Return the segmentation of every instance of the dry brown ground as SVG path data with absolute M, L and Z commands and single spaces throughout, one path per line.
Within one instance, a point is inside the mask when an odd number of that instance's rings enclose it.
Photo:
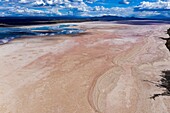
M 164 45 L 164 41 L 157 38 L 160 36 L 167 36 L 163 33 L 169 26 L 164 24 L 156 25 L 143 25 L 139 26 L 135 25 L 116 24 L 112 22 L 88 22 L 84 23 L 80 23 L 79 28 L 85 29 L 86 33 L 79 35 L 30 38 L 26 38 L 13 41 L 8 44 L 0 46 L 0 113 L 170 113 L 170 97 L 166 96 L 157 97 L 155 100 L 148 98 L 154 94 L 161 93 L 162 90 L 151 83 L 145 81 L 150 81 L 157 82 L 160 78 L 161 71 L 170 69 L 170 54 Z

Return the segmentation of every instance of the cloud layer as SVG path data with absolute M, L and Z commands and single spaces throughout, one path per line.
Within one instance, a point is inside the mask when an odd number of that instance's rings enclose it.
M 0 15 L 3 16 L 59 16 L 63 15 L 80 16 L 97 16 L 110 15 L 114 16 L 131 17 L 138 17 L 145 18 L 156 17 L 160 17 L 164 18 L 166 17 L 170 17 L 170 12 L 169 14 L 170 6 L 170 0 L 163 1 L 159 0 L 152 1 L 150 0 L 146 1 L 138 0 L 134 0 L 132 3 L 132 0 L 114 0 L 116 1 L 108 0 L 0 0 Z

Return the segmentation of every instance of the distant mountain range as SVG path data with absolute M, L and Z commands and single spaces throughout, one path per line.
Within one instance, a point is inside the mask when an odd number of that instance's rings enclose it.
M 110 16 L 94 17 L 84 17 L 68 16 L 51 17 L 38 16 L 36 17 L 37 16 L 32 17 L 28 16 L 30 17 L 0 17 L 0 27 L 4 27 L 17 26 L 28 25 L 45 24 L 63 23 L 68 22 L 75 22 L 92 21 L 114 21 L 131 20 L 163 20 L 170 21 L 170 19 L 168 18 L 160 19 L 162 18 L 143 18 L 127 17 Z

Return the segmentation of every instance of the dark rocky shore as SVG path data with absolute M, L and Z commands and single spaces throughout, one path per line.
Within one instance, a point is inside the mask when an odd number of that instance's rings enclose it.
M 159 84 L 156 84 L 157 87 L 164 88 L 165 89 L 163 93 L 155 94 L 149 98 L 156 100 L 155 99 L 156 97 L 163 96 L 170 96 L 170 70 L 166 70 L 161 72 L 163 73 L 159 76 L 161 76 L 161 80 L 158 81 Z M 170 28 L 166 30 L 168 31 L 166 32 L 169 36 L 169 38 L 166 38 L 160 37 L 161 39 L 166 40 L 166 41 L 165 45 L 168 50 L 170 51 Z

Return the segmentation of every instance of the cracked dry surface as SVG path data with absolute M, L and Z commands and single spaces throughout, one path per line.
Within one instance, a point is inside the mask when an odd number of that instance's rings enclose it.
M 85 33 L 79 35 L 46 37 L 18 39 L 6 45 L 0 46 L 0 97 L 0 113 L 170 113 L 170 97 L 166 96 L 159 96 L 154 100 L 149 97 L 155 94 L 163 92 L 162 90 L 149 82 L 144 81 L 153 81 L 157 82 L 161 79 L 160 75 L 163 70 L 170 70 L 170 54 L 164 45 L 165 41 L 157 38 L 161 36 L 167 37 L 163 32 L 170 26 L 165 24 L 151 25 L 135 25 L 117 24 L 113 22 L 85 22 L 78 24 L 78 27 L 86 30 Z

